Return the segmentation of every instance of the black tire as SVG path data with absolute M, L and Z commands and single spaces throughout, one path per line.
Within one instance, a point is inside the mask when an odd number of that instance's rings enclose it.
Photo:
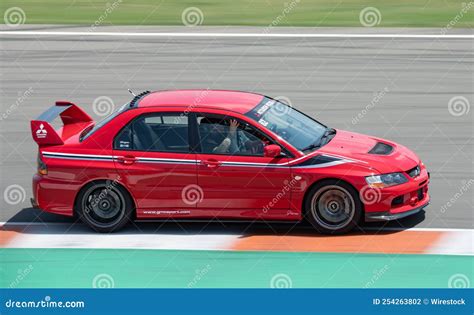
M 345 182 L 337 180 L 323 180 L 310 189 L 304 202 L 304 212 L 305 218 L 319 233 L 328 234 L 344 234 L 349 232 L 355 228 L 359 223 L 363 211 L 363 207 L 357 192 L 352 186 Z
M 133 202 L 128 192 L 121 186 L 115 182 L 109 181 L 97 181 L 89 184 L 82 188 L 76 199 L 75 210 L 79 217 L 84 223 L 97 232 L 108 233 L 116 231 L 120 229 L 130 222 L 135 209 Z

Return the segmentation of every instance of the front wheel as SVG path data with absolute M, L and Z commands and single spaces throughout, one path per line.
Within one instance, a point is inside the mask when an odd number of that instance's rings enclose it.
M 356 190 L 347 183 L 335 180 L 325 180 L 315 185 L 309 192 L 305 201 L 305 217 L 315 229 L 324 234 L 342 234 L 351 231 L 357 224 L 360 220 L 362 212 L 362 204 Z
M 131 215 L 133 212 L 133 203 L 126 190 L 122 187 L 110 181 L 92 183 L 83 188 L 79 194 L 76 203 L 76 211 L 83 222 L 96 231 L 101 232 L 112 232 L 121 228 L 130 221 Z

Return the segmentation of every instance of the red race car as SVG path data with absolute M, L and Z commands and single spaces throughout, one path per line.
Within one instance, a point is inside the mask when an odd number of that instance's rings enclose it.
M 384 221 L 402 218 L 418 212 L 429 203 L 429 173 L 418 157 L 404 146 L 382 139 L 328 127 L 299 111 L 270 97 L 247 92 L 212 90 L 178 90 L 174 91 L 143 92 L 99 123 L 95 123 L 88 114 L 72 103 L 61 100 L 31 123 L 32 136 L 39 146 L 38 171 L 33 178 L 33 205 L 49 212 L 70 216 L 77 215 L 88 225 L 98 232 L 114 232 L 133 219 L 222 220 L 309 221 L 319 232 L 332 234 L 349 232 L 361 221 Z M 55 130 L 50 123 L 59 116 L 64 126 Z

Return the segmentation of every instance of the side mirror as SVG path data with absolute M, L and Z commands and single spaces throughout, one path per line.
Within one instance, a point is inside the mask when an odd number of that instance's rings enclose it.
M 264 147 L 264 157 L 269 157 L 273 158 L 277 157 L 281 155 L 281 147 L 277 145 L 273 144 L 271 144 Z

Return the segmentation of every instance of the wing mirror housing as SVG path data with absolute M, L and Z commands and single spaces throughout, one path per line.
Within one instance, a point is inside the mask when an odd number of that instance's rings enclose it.
M 281 155 L 281 147 L 277 145 L 273 144 L 271 144 L 264 147 L 264 156 L 267 157 L 273 158 L 277 157 Z

